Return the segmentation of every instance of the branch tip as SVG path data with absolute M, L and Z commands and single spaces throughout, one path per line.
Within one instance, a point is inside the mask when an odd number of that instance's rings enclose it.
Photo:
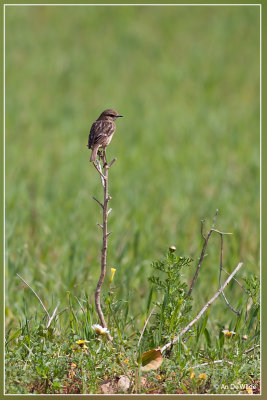
M 93 198 L 102 208 L 103 210 L 104 206 L 99 200 L 94 197 Z

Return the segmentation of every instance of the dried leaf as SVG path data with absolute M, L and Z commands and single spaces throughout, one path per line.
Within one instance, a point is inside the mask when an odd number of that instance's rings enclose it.
M 162 353 L 161 352 L 160 347 L 156 348 L 156 349 L 145 352 L 142 356 L 142 365 L 141 370 L 144 372 L 151 371 L 149 370 L 154 370 L 159 368 L 163 361 Z

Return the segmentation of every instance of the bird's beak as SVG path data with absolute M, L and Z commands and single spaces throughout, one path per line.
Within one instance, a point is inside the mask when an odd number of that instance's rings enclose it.
M 117 119 L 119 117 L 124 117 L 121 115 L 117 115 Z

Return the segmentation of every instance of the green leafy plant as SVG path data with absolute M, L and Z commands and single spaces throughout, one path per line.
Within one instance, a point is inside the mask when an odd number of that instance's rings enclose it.
M 152 267 L 155 272 L 155 274 L 148 278 L 152 285 L 152 290 L 150 296 L 152 299 L 152 293 L 156 294 L 157 298 L 154 302 L 156 309 L 153 315 L 153 321 L 146 334 L 146 339 L 150 338 L 149 343 L 150 346 L 155 347 L 164 344 L 173 337 L 179 333 L 180 328 L 185 326 L 185 324 L 189 321 L 191 308 L 191 298 L 187 296 L 188 286 L 183 280 L 182 269 L 189 267 L 192 259 L 188 257 L 182 257 L 176 256 L 174 252 L 169 250 L 164 259 L 159 260 L 152 262 Z

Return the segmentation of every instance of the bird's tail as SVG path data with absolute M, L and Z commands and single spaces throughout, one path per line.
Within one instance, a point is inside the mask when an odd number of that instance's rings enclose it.
M 96 145 L 92 150 L 91 156 L 90 158 L 90 162 L 94 162 L 96 159 L 97 154 L 98 150 L 98 148 Z

